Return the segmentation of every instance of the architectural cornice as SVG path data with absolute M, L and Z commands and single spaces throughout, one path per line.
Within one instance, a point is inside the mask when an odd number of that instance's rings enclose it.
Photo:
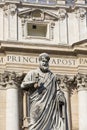
M 75 46 L 81 46 L 81 45 L 85 47 L 86 45 L 87 47 L 87 39 L 83 39 L 85 40 L 82 40 L 72 44 L 73 48 Z
M 9 4 L 15 4 L 19 7 L 23 7 L 21 6 L 26 7 L 31 7 L 36 8 L 34 7 L 38 8 L 36 7 L 41 8 L 45 8 L 46 9 L 47 8 L 56 10 L 56 9 L 60 8 L 64 8 L 70 10 L 70 11 L 75 9 L 78 8 L 87 8 L 87 4 L 83 3 L 85 4 L 77 3 L 75 1 L 74 5 L 73 3 L 69 4 L 64 4 L 64 3 L 49 5 L 51 4 L 47 4 L 33 3 L 20 1 L 14 0 L 15 1 L 9 0 L 4 1 L 0 2 L 0 6 L 4 6 L 6 3 L 6 5 Z
M 1 5 L 13 3 L 12 4 L 14 3 L 19 6 L 22 7 L 22 6 L 25 7 L 29 7 L 29 6 L 33 7 L 37 7 L 40 8 L 38 7 L 45 8 L 54 8 L 55 9 L 60 7 L 69 8 L 69 5 L 61 4 L 52 4 L 54 5 L 47 4 L 33 3 L 28 2 L 18 1 L 14 0 L 16 1 L 6 0 L 7 1 L 2 1 L 0 4 Z
M 37 53 L 37 52 L 39 53 L 43 51 L 47 52 L 51 54 L 52 53 L 60 55 L 70 55 L 75 56 L 79 54 L 87 54 L 87 46 L 85 45 L 81 46 L 82 44 L 81 45 L 77 44 L 71 45 L 72 46 L 68 45 L 60 45 L 48 44 L 50 43 L 46 44 L 31 43 L 17 42 L 5 41 L 1 41 L 0 44 L 0 52 L 11 51 L 18 52 L 18 51 L 22 52 L 26 52 L 27 53 L 32 52 L 32 50 Z

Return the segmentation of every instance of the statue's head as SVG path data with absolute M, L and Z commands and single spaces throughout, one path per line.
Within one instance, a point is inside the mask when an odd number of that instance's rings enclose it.
M 41 53 L 39 56 L 39 65 L 40 69 L 44 72 L 47 72 L 49 68 L 49 64 L 50 56 L 46 53 Z

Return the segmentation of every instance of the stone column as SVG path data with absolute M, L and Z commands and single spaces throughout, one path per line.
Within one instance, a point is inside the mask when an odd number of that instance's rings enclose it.
M 6 84 L 4 84 L 4 82 L 2 80 L 2 74 L 0 72 L 0 130 L 5 130 L 6 128 L 6 124 L 5 126 L 6 123 L 6 119 L 5 121 L 6 117 Z
M 67 115 L 66 126 L 66 130 L 72 130 L 72 126 L 71 115 L 71 98 L 70 100 L 71 92 L 71 87 L 69 83 L 71 83 L 71 81 L 66 75 L 64 76 L 59 76 L 60 80 L 59 86 L 60 88 L 64 93 L 64 94 L 66 101 L 66 109 Z
M 78 102 L 79 108 L 78 106 L 79 110 L 79 130 L 87 130 L 87 121 L 86 123 L 87 117 L 87 75 L 83 75 L 79 74 L 77 76 L 77 83 L 78 97 Z
M 19 117 L 18 102 L 18 85 L 16 79 L 16 74 L 14 73 L 10 73 L 12 74 L 7 73 L 7 75 L 5 72 L 5 76 L 6 80 L 5 79 L 6 85 L 6 90 L 7 88 L 6 95 L 6 130 L 19 130 Z

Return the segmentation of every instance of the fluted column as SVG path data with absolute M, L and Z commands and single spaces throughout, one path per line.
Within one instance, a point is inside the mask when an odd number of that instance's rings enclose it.
M 86 123 L 87 117 L 87 75 L 78 74 L 77 77 L 77 83 L 78 97 L 78 102 L 79 108 L 78 106 L 79 110 L 79 130 L 87 130 L 87 121 Z

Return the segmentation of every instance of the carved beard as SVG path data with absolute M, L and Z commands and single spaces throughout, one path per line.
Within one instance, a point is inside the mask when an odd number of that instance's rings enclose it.
M 43 72 L 47 72 L 49 68 L 49 66 L 48 66 L 42 65 L 44 66 L 40 66 L 41 71 Z

